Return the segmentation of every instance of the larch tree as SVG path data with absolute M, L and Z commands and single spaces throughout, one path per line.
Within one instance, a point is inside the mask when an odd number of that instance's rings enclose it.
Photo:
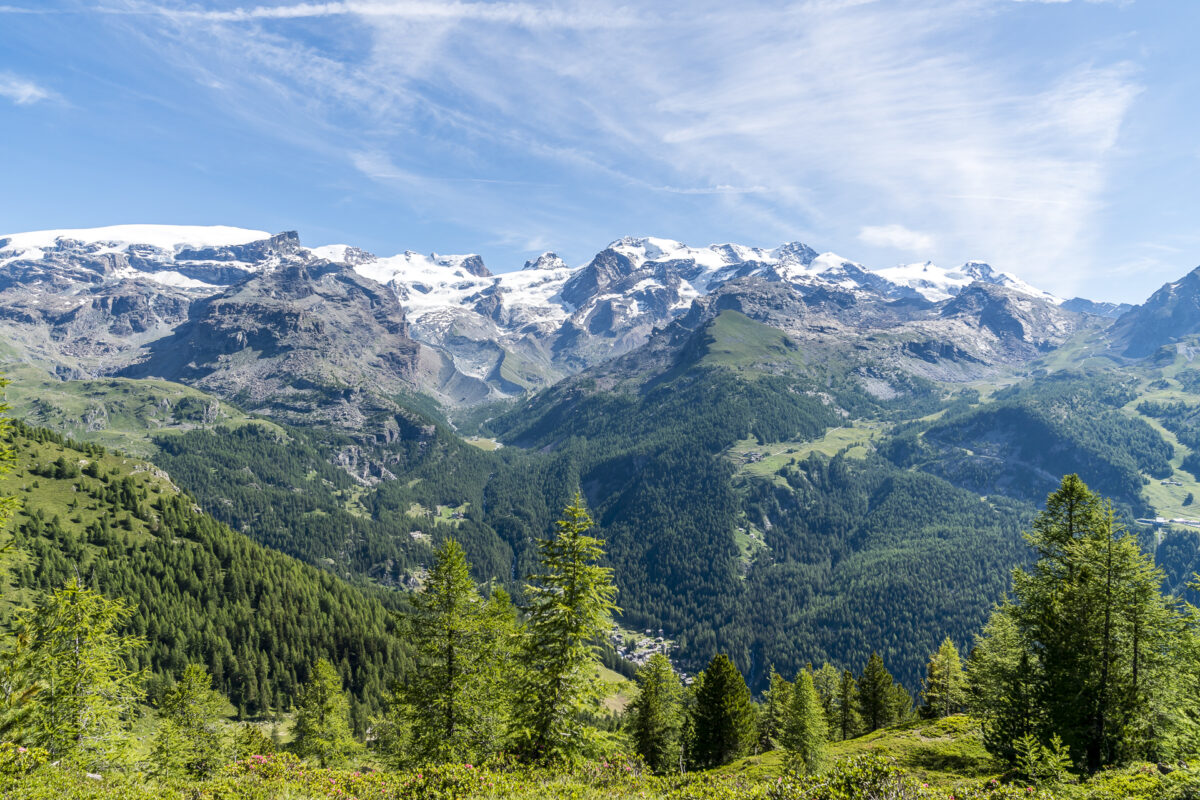
M 792 685 L 772 667 L 769 679 L 769 687 L 766 691 L 759 717 L 758 734 L 758 744 L 761 751 L 768 751 L 780 747 L 781 738 L 790 709 Z
M 400 690 L 400 701 L 395 710 L 405 717 L 412 735 L 392 755 L 392 761 L 485 761 L 499 749 L 507 723 L 511 697 L 507 687 L 515 620 L 506 594 L 484 601 L 471 578 L 465 553 L 457 541 L 448 538 L 437 550 L 435 562 L 422 589 L 413 598 L 414 609 L 408 618 L 410 638 L 415 647 L 418 661 Z
M 1041 730 L 1044 714 L 1037 699 L 1039 681 L 1034 672 L 1034 659 L 1017 626 L 1011 603 L 1006 602 L 994 609 L 982 631 L 977 636 L 967 664 L 967 687 L 970 707 L 980 721 L 983 743 L 987 750 L 1009 763 L 1015 763 L 1017 752 L 1014 746 L 1016 742 Z
M 516 717 L 516 742 L 525 759 L 544 762 L 573 760 L 584 754 L 591 744 L 592 733 L 583 716 L 597 708 L 602 694 L 596 674 L 600 641 L 611 626 L 612 615 L 619 610 L 615 604 L 616 590 L 612 580 L 612 570 L 599 564 L 604 554 L 602 540 L 588 534 L 594 525 L 578 492 L 556 525 L 555 537 L 538 541 L 538 570 L 526 585 L 527 622 L 521 658 L 522 674 Z
M 336 668 L 327 660 L 319 659 L 314 666 L 308 680 L 299 691 L 293 726 L 293 749 L 300 758 L 314 759 L 322 766 L 339 766 L 359 747 L 351 732 L 349 716 L 349 701 L 343 689 L 342 679 Z
M 958 650 L 950 638 L 946 637 L 929 661 L 921 695 L 923 702 L 922 714 L 927 717 L 938 718 L 959 713 L 964 710 L 966 703 L 966 680 Z
M 166 776 L 184 774 L 202 778 L 210 776 L 220 764 L 226 747 L 220 726 L 227 700 L 212 688 L 212 678 L 204 666 L 192 664 L 187 666 L 179 681 L 163 694 L 158 713 L 160 723 L 152 752 L 152 760 L 159 774 Z
M 873 731 L 889 725 L 894 718 L 894 695 L 893 690 L 894 680 L 884 665 L 882 658 L 877 652 L 872 652 L 862 674 L 858 680 L 859 704 L 860 713 L 867 732 Z
M 1163 574 L 1133 538 L 1116 523 L 1111 505 L 1089 490 L 1077 475 L 1067 475 L 1025 538 L 1039 557 L 1030 569 L 1013 570 L 1013 603 L 996 611 L 983 642 L 984 655 L 971 661 L 974 689 L 985 725 L 1017 731 L 1024 726 L 1044 746 L 1058 733 L 1076 763 L 1089 772 L 1135 759 L 1164 759 L 1176 756 L 1195 737 L 1197 712 L 1195 647 L 1196 612 L 1162 593 Z M 1013 665 L 1028 670 L 1028 713 L 1009 698 L 996 695 Z M 985 737 L 1001 756 L 1014 757 L 1012 744 Z
M 826 662 L 813 675 L 814 686 L 819 696 L 825 717 L 831 728 L 830 732 L 831 736 L 837 732 L 832 729 L 837 727 L 838 722 L 836 712 L 838 693 L 841 680 L 841 673 L 832 665 Z
M 841 740 L 846 740 L 857 736 L 862 728 L 862 720 L 859 710 L 859 693 L 857 682 L 849 669 L 843 669 L 839 683 L 836 704 L 836 728 Z
M 65 588 L 57 590 L 33 608 L 22 610 L 15 616 L 16 642 L 12 660 L 25 672 L 25 683 L 37 686 L 19 727 L 21 741 L 46 748 L 56 758 L 68 759 L 86 767 L 98 769 L 122 764 L 128 759 L 130 742 L 129 729 L 142 694 L 143 673 L 129 669 L 127 660 L 144 645 L 143 639 L 123 634 L 133 610 L 121 600 L 113 600 L 72 580 Z
M 783 732 L 782 743 L 787 755 L 787 762 L 790 768 L 799 772 L 815 772 L 820 766 L 828 735 L 827 722 L 821 706 L 820 698 L 815 688 L 811 671 L 803 670 L 798 675 L 792 687 L 790 704 Z
M 657 652 L 637 672 L 639 693 L 631 705 L 631 733 L 636 751 L 653 771 L 663 773 L 679 769 L 681 756 L 682 708 L 683 688 L 667 657 Z

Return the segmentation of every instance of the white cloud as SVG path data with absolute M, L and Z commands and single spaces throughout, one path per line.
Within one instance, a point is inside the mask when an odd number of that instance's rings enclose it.
M 911 230 L 899 224 L 890 224 L 881 226 L 865 226 L 859 231 L 858 240 L 870 246 L 883 247 L 923 254 L 929 253 L 934 248 L 934 239 L 931 235 Z
M 54 97 L 53 93 L 33 82 L 19 77 L 10 73 L 0 73 L 0 96 L 9 100 L 18 105 L 30 105 Z
M 348 16 L 367 18 L 387 18 L 434 22 L 478 21 L 536 28 L 575 28 L 620 27 L 636 24 L 636 17 L 621 9 L 592 13 L 585 10 L 572 11 L 514 2 L 441 2 L 406 0 L 391 2 L 358 2 L 347 0 L 343 2 L 306 3 L 272 6 L 256 6 L 223 10 L 204 10 L 149 6 L 134 7 L 129 13 L 155 13 L 181 20 L 197 20 L 211 22 L 244 22 Z
M 596 206 L 620 207 L 656 225 L 695 224 L 693 208 L 705 209 L 716 236 L 743 235 L 762 244 L 819 231 L 818 247 L 838 247 L 860 235 L 947 261 L 980 254 L 1001 269 L 1047 278 L 1048 289 L 1067 295 L 1090 267 L 1089 244 L 1123 122 L 1139 91 L 1136 68 L 1122 63 L 1075 62 L 1062 53 L 1031 72 L 1011 60 L 1010 48 L 962 47 L 999 15 L 1039 12 L 1005 0 L 921 0 L 741 4 L 736 10 L 715 0 L 679 5 L 596 0 L 543 7 L 525 3 L 340 2 L 248 7 L 224 12 L 128 5 L 129 10 L 159 14 L 170 31 L 145 33 L 145 43 L 222 88 L 222 106 L 292 142 L 304 142 L 413 198 L 425 212 L 504 231 L 567 226 L 559 241 L 593 230 Z M 572 184 L 571 191 L 528 196 L 447 188 L 444 180 L 522 182 L 528 169 Z M 346 46 L 315 45 L 272 20 L 340 17 Z M 886 225 L 863 228 L 864 221 L 901 218 L 924 234 Z M 664 194 L 695 205 L 671 212 Z

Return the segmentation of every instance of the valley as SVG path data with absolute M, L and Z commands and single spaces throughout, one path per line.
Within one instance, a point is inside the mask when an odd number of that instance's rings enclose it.
M 767 662 L 789 670 L 816 656 L 851 663 L 866 657 L 871 636 L 830 625 L 826 603 L 855 608 L 843 571 L 882 581 L 911 570 L 923 538 L 984 495 L 993 516 L 970 547 L 982 565 L 1016 564 L 1021 526 L 1063 472 L 1076 468 L 1117 502 L 1123 517 L 1186 517 L 1185 498 L 1199 486 L 1183 464 L 1191 450 L 1138 404 L 1188 399 L 1171 377 L 1187 359 L 1132 360 L 1116 354 L 1113 337 L 1125 329 L 1083 301 L 1063 302 L 981 264 L 879 271 L 794 243 L 770 250 L 728 245 L 695 248 L 656 237 L 618 239 L 580 268 L 549 255 L 496 276 L 475 256 L 378 256 L 350 246 L 305 247 L 295 233 L 152 227 L 24 234 L 3 238 L 5 361 L 15 415 L 37 425 L 154 461 L 217 518 L 253 539 L 346 578 L 382 587 L 418 586 L 433 546 L 447 535 L 464 542 L 480 580 L 497 580 L 517 594 L 532 545 L 577 483 L 595 510 L 621 584 L 626 620 L 634 627 L 664 628 L 680 642 L 679 664 L 693 669 L 713 649 L 727 649 L 760 687 Z M 834 521 L 838 514 L 885 515 L 895 494 L 911 497 L 933 516 L 897 515 L 886 538 Z M 964 642 L 1000 588 L 984 583 L 940 625 Z M 894 631 L 893 658 L 903 679 L 914 682 L 933 631 L 916 640 Z M 886 602 L 901 620 L 914 612 L 902 592 Z M 744 614 L 747 603 L 778 608 L 778 620 Z M 110 240 L 134 232 L 146 242 Z
M 1117 518 L 1155 551 L 1169 591 L 1185 594 L 1200 559 L 1200 529 L 1140 525 L 1135 519 L 1189 518 L 1200 483 L 1200 385 L 1187 358 L 1200 327 L 1158 332 L 1163 344 L 1147 356 L 1129 356 L 1129 325 L 1048 295 L 980 265 L 879 272 L 793 243 L 771 251 L 722 245 L 698 249 L 656 238 L 618 240 L 580 268 L 544 256 L 519 274 L 492 275 L 475 256 L 375 256 L 349 247 L 303 247 L 292 233 L 238 243 L 255 232 L 223 233 L 233 244 L 162 244 L 166 237 L 204 237 L 206 229 L 170 229 L 139 243 L 0 236 L 2 361 L 13 417 L 22 421 L 18 466 L 3 486 L 24 500 L 1 613 L 31 602 L 80 564 L 138 603 L 152 590 L 122 572 L 123 559 L 162 560 L 163 515 L 194 502 L 198 546 L 249 553 L 322 596 L 336 585 L 342 614 L 365 614 L 331 640 L 329 631 L 289 633 L 293 647 L 223 632 L 166 636 L 154 618 L 138 623 L 157 643 L 144 663 L 157 687 L 189 660 L 204 660 L 241 720 L 278 717 L 314 657 L 340 658 L 355 734 L 384 708 L 385 686 L 412 662 L 389 616 L 429 589 L 440 550 L 450 539 L 462 544 L 476 584 L 503 589 L 523 608 L 539 545 L 577 488 L 595 520 L 617 591 L 621 640 L 603 648 L 608 718 L 628 713 L 639 694 L 627 681 L 655 648 L 630 647 L 628 631 L 661 634 L 675 670 L 695 676 L 715 653 L 727 653 L 755 694 L 769 689 L 773 669 L 789 676 L 821 662 L 858 671 L 876 651 L 909 694 L 919 689 L 929 653 L 946 637 L 967 649 L 1008 586 L 1010 569 L 1030 563 L 1022 535 L 1064 474 L 1075 472 L 1113 502 Z M 101 454 L 103 484 L 128 478 L 135 499 L 103 532 L 104 501 L 83 475 L 89 447 Z M 172 566 L 181 587 L 235 571 L 228 559 L 192 575 Z M 262 583 L 255 608 L 276 609 L 273 588 Z M 207 615 L 244 614 L 206 598 Z M 56 461 L 61 477 L 31 477 Z

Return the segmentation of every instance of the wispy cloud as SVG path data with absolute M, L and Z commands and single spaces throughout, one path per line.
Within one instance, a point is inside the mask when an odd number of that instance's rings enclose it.
M 146 45 L 220 95 L 222 107 L 289 141 L 303 143 L 420 203 L 424 213 L 476 219 L 493 232 L 564 225 L 568 235 L 590 234 L 609 220 L 595 211 L 610 208 L 666 228 L 706 221 L 716 237 L 747 236 L 756 243 L 818 234 L 817 246 L 841 247 L 852 241 L 945 259 L 979 256 L 1065 294 L 1088 270 L 1087 247 L 1122 127 L 1140 89 L 1133 65 L 1058 58 L 1032 81 L 1010 62 L 1008 48 L 962 47 L 962 38 L 986 19 L 1038 10 L 1005 0 L 817 1 L 782 7 L 775 3 L 624 4 L 608 0 L 540 5 L 517 2 L 346 2 L 262 5 L 215 11 L 187 6 L 130 2 L 118 9 L 162 19 L 162 30 L 141 31 Z M 314 40 L 278 21 L 330 18 L 342 35 Z M 514 194 L 548 175 L 573 189 Z M 900 218 L 913 228 L 863 223 Z
M 881 226 L 866 226 L 861 229 L 857 237 L 859 241 L 872 246 L 889 248 L 922 254 L 931 252 L 934 247 L 934 237 L 928 234 L 911 230 L 902 225 L 896 224 L 890 224 Z
M 10 73 L 0 73 L 0 96 L 9 100 L 18 105 L 29 105 L 56 97 L 53 92 L 29 80 Z
M 674 194 L 689 195 L 734 195 L 767 193 L 771 191 L 767 186 L 743 186 L 719 185 L 708 187 L 690 187 L 660 186 L 656 188 L 660 191 Z
M 132 6 L 120 13 L 156 13 L 173 19 L 231 23 L 350 16 L 365 18 L 394 19 L 434 22 L 478 21 L 534 28 L 573 28 L 622 27 L 636 24 L 639 18 L 624 9 L 608 9 L 595 13 L 582 9 L 572 11 L 513 2 L 424 2 L 400 0 L 393 2 L 346 2 L 304 3 L 288 5 L 264 5 L 223 10 L 210 10 L 149 5 Z

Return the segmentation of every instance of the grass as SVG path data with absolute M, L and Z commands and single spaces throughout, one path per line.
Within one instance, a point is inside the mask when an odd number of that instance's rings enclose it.
M 437 522 L 455 526 L 461 525 L 463 521 L 462 517 L 470 507 L 470 502 L 454 507 L 438 505 L 432 510 L 419 503 L 412 502 L 406 512 L 409 517 L 422 517 L 429 518 Z
M 982 781 L 997 775 L 1002 771 L 983 747 L 977 723 L 968 716 L 958 715 L 938 720 L 922 720 L 883 730 L 845 741 L 832 743 L 827 746 L 825 762 L 831 766 L 844 759 L 866 755 L 880 755 L 893 760 L 901 769 L 930 786 L 951 786 L 968 781 Z M 721 772 L 741 775 L 758 780 L 773 778 L 784 773 L 783 752 L 771 751 L 760 755 L 747 757 L 721 768 Z
M 1194 503 L 1189 506 L 1182 505 L 1189 493 L 1200 499 L 1200 481 L 1182 468 L 1182 462 L 1191 452 L 1188 447 L 1180 443 L 1175 435 L 1164 427 L 1158 419 L 1138 413 L 1137 407 L 1143 400 L 1162 403 L 1183 402 L 1194 405 L 1198 398 L 1177 388 L 1172 380 L 1170 388 L 1148 388 L 1148 382 L 1143 384 L 1136 399 L 1122 407 L 1121 411 L 1127 416 L 1140 419 L 1155 429 L 1173 448 L 1174 454 L 1171 460 L 1172 472 L 1171 478 L 1181 484 L 1180 486 L 1161 485 L 1162 478 L 1146 477 L 1149 482 L 1144 489 L 1144 495 L 1158 516 L 1169 518 L 1200 518 L 1200 505 Z
M 1102 368 L 1110 368 L 1117 362 L 1109 353 L 1106 340 L 1102 332 L 1110 321 L 1105 320 L 1096 322 L 1075 333 L 1068 341 L 1045 356 L 1029 364 L 1030 370 L 1043 369 L 1049 372 L 1093 367 Z
M 605 688 L 605 696 L 601 704 L 607 711 L 618 714 L 624 711 L 637 696 L 638 690 L 636 683 L 626 678 L 622 675 L 600 664 L 595 665 L 598 679 Z
M 805 367 L 805 362 L 799 344 L 782 331 L 755 321 L 737 311 L 724 310 L 708 326 L 705 354 L 699 362 L 704 365 L 723 366 L 739 369 L 760 368 L 790 368 Z
M 100 472 L 111 480 L 131 477 L 138 489 L 145 488 L 150 504 L 161 494 L 175 494 L 178 490 L 163 473 L 145 462 L 110 452 L 96 459 L 81 459 L 79 453 L 51 442 L 41 443 L 20 437 L 14 445 L 15 460 L 11 469 L 0 477 L 0 496 L 14 496 L 20 505 L 10 526 L 39 513 L 46 521 L 58 516 L 76 530 L 82 530 L 109 513 L 109 508 L 75 490 L 80 477 L 57 479 L 33 474 L 33 468 L 54 462 L 61 456 L 83 468 L 92 460 L 98 461 Z M 20 551 L 0 553 L 0 582 L 6 584 L 0 592 L 0 620 L 7 620 L 13 609 L 31 604 L 35 598 L 33 592 L 8 585 L 7 569 L 21 565 L 28 556 Z M 117 531 L 126 531 L 133 541 L 152 539 L 148 524 L 127 513 L 108 520 Z M 8 538 L 0 536 L 0 545 Z
M 168 381 L 115 378 L 61 381 L 38 368 L 28 365 L 7 365 L 8 377 L 14 381 L 5 392 L 14 415 L 31 424 L 52 429 L 78 441 L 93 442 L 142 457 L 151 457 L 155 452 L 152 436 L 178 434 L 197 429 L 217 426 L 236 427 L 250 423 L 269 425 L 282 435 L 283 431 L 272 423 L 254 419 L 235 407 L 199 390 Z
M 494 439 L 477 436 L 463 438 L 466 443 L 486 451 L 494 451 L 504 446 Z
M 865 457 L 873 439 L 885 431 L 887 427 L 884 423 L 858 421 L 848 425 L 830 429 L 820 438 L 808 441 L 798 440 L 760 444 L 753 438 L 742 439 L 727 451 L 727 455 L 735 462 L 739 474 L 762 478 L 771 478 L 781 468 L 794 461 L 804 461 L 812 452 L 831 457 L 842 451 L 849 457 L 858 458 Z M 762 459 L 753 462 L 749 458 L 749 454 L 758 454 Z
M 739 559 L 744 568 L 743 577 L 756 555 L 767 547 L 764 533 L 757 527 L 747 522 L 742 526 L 737 527 L 734 532 L 734 538 L 739 550 Z

